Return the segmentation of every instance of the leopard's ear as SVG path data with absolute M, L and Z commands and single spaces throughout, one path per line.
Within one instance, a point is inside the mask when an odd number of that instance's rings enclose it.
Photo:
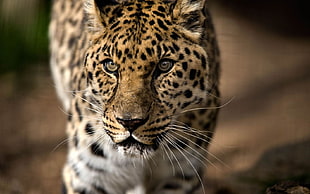
M 173 20 L 174 20 L 176 24 L 180 26 L 184 34 L 194 40 L 198 41 L 202 38 L 205 22 L 205 13 L 204 15 L 206 0 L 168 0 L 171 4 L 171 9 Z
M 93 33 L 99 32 L 105 28 L 108 24 L 109 23 L 111 23 L 113 19 L 115 19 L 116 15 L 115 14 L 116 9 L 120 9 L 120 4 L 126 0 L 85 0 L 85 8 L 87 24 L 88 27 L 90 32 L 95 32 Z

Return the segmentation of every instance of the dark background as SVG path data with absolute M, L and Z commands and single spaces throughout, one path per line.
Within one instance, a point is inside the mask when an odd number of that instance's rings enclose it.
M 221 111 L 218 127 L 210 151 L 222 161 L 210 156 L 213 165 L 209 164 L 206 186 L 208 193 L 263 193 L 266 187 L 283 180 L 293 180 L 310 184 L 310 124 L 309 120 L 310 110 L 310 15 L 308 2 L 299 0 L 211 0 L 209 3 L 216 28 L 222 56 L 222 66 L 221 87 L 223 104 L 233 98 Z M 50 1 L 36 0 L 1 0 L 0 5 L 0 153 L 0 194 L 27 193 L 31 194 L 50 193 L 60 193 L 60 171 L 65 159 L 66 148 L 65 135 L 65 116 L 56 97 L 54 85 L 51 78 L 48 61 L 48 41 L 47 30 L 49 19 Z

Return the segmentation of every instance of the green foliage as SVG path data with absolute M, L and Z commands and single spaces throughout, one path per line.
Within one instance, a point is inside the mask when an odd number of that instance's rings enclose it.
M 32 14 L 36 17 L 30 19 L 32 20 L 26 24 L 15 22 L 11 20 L 6 20 L 0 14 L 0 75 L 5 73 L 12 72 L 21 72 L 36 65 L 43 61 L 48 63 L 48 37 L 47 32 L 48 26 L 50 5 L 49 1 L 41 1 L 35 14 Z M 16 14 L 16 19 L 21 15 Z

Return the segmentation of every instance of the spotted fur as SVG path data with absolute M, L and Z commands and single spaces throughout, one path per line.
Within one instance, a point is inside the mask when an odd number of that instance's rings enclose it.
M 208 161 L 206 148 L 211 140 L 216 121 L 218 106 L 219 106 L 218 75 L 219 62 L 217 45 L 210 16 L 203 0 L 54 0 L 50 28 L 51 67 L 58 94 L 68 115 L 67 131 L 69 146 L 67 161 L 63 170 L 63 193 L 76 194 L 95 194 L 152 193 L 187 193 L 204 192 L 202 181 L 204 166 Z

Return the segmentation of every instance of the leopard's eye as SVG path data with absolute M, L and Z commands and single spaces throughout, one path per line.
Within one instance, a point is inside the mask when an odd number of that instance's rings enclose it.
M 174 65 L 174 61 L 170 59 L 164 59 L 160 61 L 158 65 L 158 69 L 162 72 L 165 73 L 171 70 Z
M 109 73 L 114 73 L 118 70 L 119 66 L 116 64 L 110 59 L 106 59 L 101 62 L 103 65 L 104 70 L 108 72 Z

